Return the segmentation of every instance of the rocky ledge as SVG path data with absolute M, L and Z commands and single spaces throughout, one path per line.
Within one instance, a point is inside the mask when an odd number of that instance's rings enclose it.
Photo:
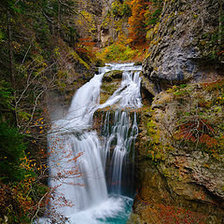
M 134 212 L 131 218 L 131 223 L 157 224 L 162 223 L 170 224 L 177 223 L 204 223 L 219 224 L 223 223 L 224 211 L 224 128 L 223 119 L 224 121 L 224 79 L 209 83 L 202 83 L 174 86 L 172 88 L 162 92 L 155 97 L 150 109 L 143 108 L 141 117 L 139 141 L 138 140 L 137 172 L 138 182 L 140 185 L 134 203 Z

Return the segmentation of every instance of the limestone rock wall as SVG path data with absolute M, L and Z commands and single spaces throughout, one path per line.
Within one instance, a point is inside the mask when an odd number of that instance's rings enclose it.
M 158 92 L 167 88 L 167 86 L 179 83 L 194 82 L 205 80 L 211 80 L 215 79 L 222 73 L 224 66 L 224 23 L 223 19 L 224 13 L 224 4 L 223 0 L 177 0 L 173 1 L 164 1 L 163 12 L 162 12 L 160 21 L 151 32 L 151 40 L 147 56 L 143 65 L 143 73 L 149 80 L 155 84 L 155 88 Z

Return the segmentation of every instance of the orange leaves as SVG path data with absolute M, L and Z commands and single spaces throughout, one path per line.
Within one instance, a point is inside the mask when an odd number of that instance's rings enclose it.
M 146 3 L 145 0 L 132 0 L 130 3 L 131 8 L 132 12 L 132 16 L 128 18 L 129 30 L 129 39 L 130 43 L 137 44 L 145 42 L 146 34 L 145 25 L 144 21 L 145 21 L 144 15 L 146 7 Z
M 28 171 L 32 170 L 32 168 L 34 167 L 34 163 L 36 167 L 36 162 L 35 164 L 34 160 L 30 159 L 26 156 L 20 160 L 23 162 L 21 163 L 20 167 Z
M 77 53 L 81 55 L 85 55 L 90 57 L 94 57 L 94 56 L 92 52 L 93 47 L 97 46 L 96 45 L 96 42 L 93 41 L 91 37 L 87 37 L 85 38 L 80 38 L 75 50 L 76 50 Z
M 202 119 L 195 119 L 197 120 L 187 122 L 183 124 L 180 125 L 176 134 L 176 139 L 181 140 L 190 141 L 194 143 L 200 143 L 206 145 L 206 147 L 211 148 L 213 148 L 217 146 L 218 144 L 217 140 L 214 138 L 214 134 L 215 130 L 213 128 L 206 120 Z
M 15 187 L 12 191 L 14 194 L 15 201 L 16 199 L 18 203 L 23 212 L 28 213 L 26 212 L 30 212 L 33 208 L 34 202 L 30 196 L 29 193 L 30 187 L 30 183 L 21 183 Z
M 133 0 L 129 2 L 130 8 L 131 6 L 132 16 L 128 18 L 130 19 L 128 20 L 129 26 L 129 42 L 134 45 L 140 45 L 140 46 L 146 42 L 146 37 L 147 31 L 153 27 L 157 22 L 160 14 L 161 12 L 161 1 L 141 0 Z
M 198 213 L 192 212 L 183 208 L 178 208 L 178 207 L 160 204 L 158 204 L 159 217 L 161 217 L 162 223 L 171 224 L 175 223 L 178 224 L 184 223 L 185 224 L 193 224 L 197 223 L 199 224 L 203 224 L 206 219 L 204 215 Z
M 49 127 L 49 126 L 46 121 L 45 121 L 43 117 L 39 117 L 41 118 L 36 118 L 33 122 L 33 123 L 29 128 L 29 130 L 26 130 L 26 134 L 28 134 L 32 133 L 32 135 L 40 135 L 44 134 L 44 133 Z
M 223 50 L 219 52 L 217 52 L 217 55 L 223 55 L 224 54 L 224 50 Z
M 207 134 L 202 134 L 199 138 L 199 142 L 202 143 L 207 144 L 205 145 L 209 148 L 212 148 L 216 146 L 218 143 L 216 139 L 212 137 L 211 137 Z
M 201 86 L 205 88 L 209 91 L 213 91 L 216 90 L 217 92 L 217 90 L 221 93 L 223 93 L 224 83 L 224 79 L 218 79 L 216 80 L 215 80 L 208 82 L 201 83 Z
M 154 203 L 151 201 L 147 201 L 143 200 L 137 193 L 136 200 L 138 200 L 142 204 L 144 208 L 142 212 L 149 222 L 149 223 L 168 224 L 205 224 L 207 219 L 206 215 L 196 212 L 194 212 L 180 206 L 170 205 L 168 203 L 164 204 L 160 204 Z M 198 196 L 201 197 L 201 195 Z

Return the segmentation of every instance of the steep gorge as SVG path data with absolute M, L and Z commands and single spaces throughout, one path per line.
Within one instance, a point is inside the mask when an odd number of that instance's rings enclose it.
M 28 1 L 4 0 L 1 4 L 1 15 L 0 39 L 1 53 L 0 110 L 1 132 L 0 195 L 2 199 L 0 203 L 0 223 L 30 223 L 47 214 L 50 202 L 54 196 L 51 188 L 47 186 L 48 171 L 46 137 L 52 125 L 61 120 L 62 126 L 71 128 L 72 124 L 77 115 L 65 116 L 70 101 L 75 91 L 91 79 L 96 72 L 96 68 L 102 64 L 101 58 L 108 61 L 140 60 L 145 56 L 141 77 L 143 106 L 135 110 L 130 110 L 129 117 L 121 110 L 115 113 L 113 105 L 107 113 L 108 108 L 96 111 L 93 126 L 94 130 L 102 129 L 100 112 L 106 122 L 104 128 L 122 129 L 119 125 L 111 124 L 112 119 L 119 124 L 128 126 L 129 120 L 133 124 L 132 135 L 125 135 L 126 139 L 133 138 L 135 143 L 136 131 L 139 135 L 136 140 L 135 175 L 134 179 L 132 161 L 127 162 L 123 176 L 119 176 L 121 166 L 113 165 L 114 169 L 106 168 L 108 188 L 109 192 L 133 196 L 136 185 L 137 189 L 133 207 L 133 212 L 128 222 L 132 224 L 149 224 L 198 223 L 223 224 L 224 210 L 224 112 L 224 4 L 223 0 L 99 0 L 68 0 Z M 129 108 L 125 96 L 135 94 L 133 85 L 121 86 L 122 73 L 117 66 L 115 70 L 104 75 L 100 96 L 100 104 L 107 102 L 112 106 L 111 96 Z M 99 188 L 93 185 L 90 177 L 89 182 L 96 190 L 86 190 L 84 198 L 78 198 L 79 191 L 73 192 L 74 205 L 84 204 L 81 211 L 105 196 Z M 106 156 L 113 158 L 111 151 L 117 148 L 118 152 L 129 141 L 121 142 L 117 146 L 109 141 L 115 133 L 102 130 L 100 142 L 104 137 Z M 64 145 L 72 143 L 72 148 L 79 140 L 73 140 L 82 136 L 71 131 L 70 136 L 59 135 Z M 126 222 L 131 209 L 132 199 L 128 202 L 127 210 L 116 219 L 116 223 Z M 85 108 L 89 108 L 93 102 L 91 95 L 84 91 L 82 95 L 88 96 L 81 101 Z M 85 147 L 90 161 L 96 161 L 91 153 L 99 147 Z M 52 222 L 65 223 L 64 217 L 52 213 Z M 55 170 L 56 180 L 70 178 Z M 73 159 L 77 162 L 82 152 L 81 147 Z M 123 188 L 123 192 L 113 189 L 117 182 Z M 70 205 L 65 203 L 68 211 L 74 208 Z M 96 136 L 88 130 L 87 136 Z M 136 129 L 136 111 L 137 113 L 138 129 Z M 96 211 L 90 210 L 90 216 L 94 215 Z M 72 151 L 63 147 L 67 154 Z M 134 147 L 131 140 L 128 148 Z M 59 206 L 63 215 L 62 202 Z M 64 117 L 72 122 L 62 121 Z M 135 106 L 142 103 L 136 100 Z M 90 115 L 83 112 L 84 118 Z M 118 175 L 121 181 L 114 180 Z M 68 197 L 72 196 L 67 188 Z M 109 210 L 117 207 L 108 206 Z M 80 218 L 87 218 L 81 213 Z M 142 29 L 137 29 L 140 23 Z M 75 126 L 80 123 L 77 119 Z M 88 198 L 88 191 L 92 192 Z M 128 80 L 128 75 L 123 81 Z M 55 167 L 60 167 L 56 162 Z M 107 222 L 111 224 L 111 218 Z

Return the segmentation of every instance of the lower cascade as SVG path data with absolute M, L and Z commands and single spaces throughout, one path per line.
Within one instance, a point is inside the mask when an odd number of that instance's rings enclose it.
M 73 98 L 71 105 L 65 118 L 53 122 L 51 130 L 48 135 L 49 162 L 50 173 L 49 184 L 53 195 L 50 201 L 48 217 L 56 223 L 90 224 L 111 223 L 126 223 L 131 210 L 134 192 L 134 150 L 135 140 L 138 134 L 137 118 L 136 109 L 141 107 L 140 85 L 141 79 L 139 76 L 141 70 L 141 66 L 134 66 L 132 62 L 124 64 L 108 64 L 99 70 L 99 74 L 95 75 L 90 81 L 77 90 Z M 105 103 L 100 104 L 100 94 L 103 77 L 105 73 L 114 70 L 119 70 L 123 71 L 122 80 L 120 85 L 108 99 Z M 93 129 L 94 113 L 98 110 L 104 111 L 103 116 L 100 133 Z M 41 223 L 46 223 L 51 222 L 45 218 Z

